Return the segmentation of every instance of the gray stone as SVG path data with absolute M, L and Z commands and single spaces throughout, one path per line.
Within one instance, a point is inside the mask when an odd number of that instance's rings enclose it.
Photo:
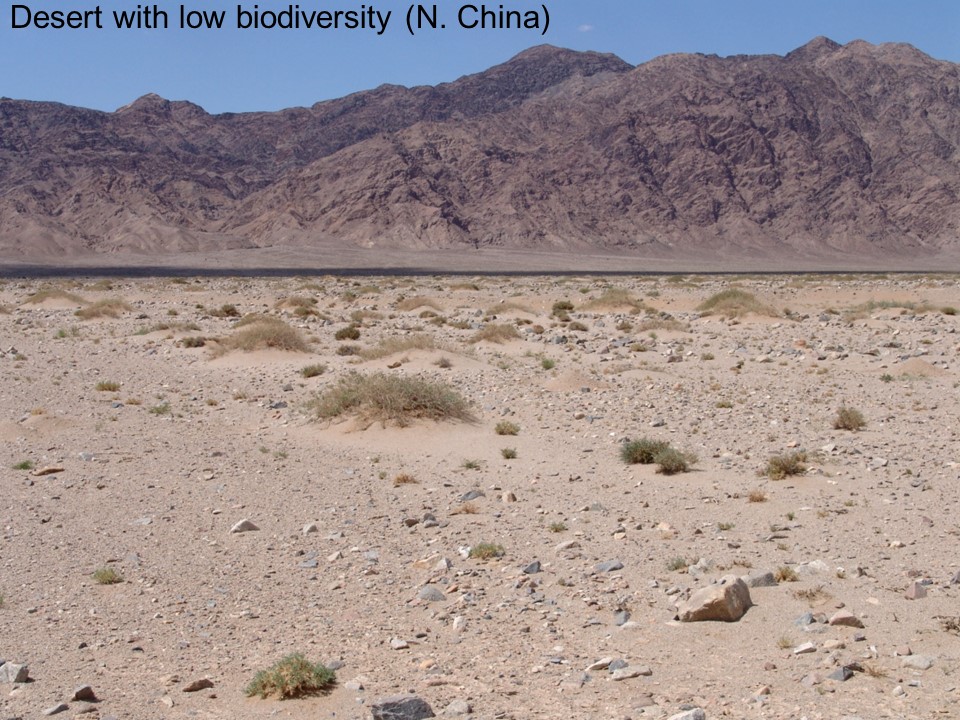
M 370 709 L 372 720 L 422 720 L 435 717 L 433 710 L 427 702 L 415 695 L 407 695 L 405 696 L 391 696 L 380 699 L 370 705 Z
M 924 585 L 918 581 L 913 581 L 908 587 L 905 594 L 906 599 L 912 600 L 916 600 L 924 598 L 927 596 L 927 591 Z
M 616 659 L 608 663 L 608 669 L 612 672 L 628 667 L 628 663 L 622 659 Z
M 933 659 L 927 656 L 921 655 L 910 655 L 902 659 L 901 664 L 904 667 L 921 670 L 926 670 L 933 666 Z
M 541 572 L 541 564 L 538 560 L 531 563 L 523 568 L 523 573 L 528 574 L 536 574 Z
M 849 627 L 864 628 L 863 622 L 853 614 L 844 610 L 839 610 L 830 618 L 829 623 L 832 626 L 844 626 Z
M 443 710 L 442 715 L 447 716 L 462 716 L 472 714 L 472 707 L 466 700 L 458 699 L 453 701 Z
M 618 560 L 610 560 L 597 564 L 595 567 L 596 572 L 603 573 L 617 571 L 623 569 L 624 566 L 622 562 Z
M 409 649 L 409 645 L 405 640 L 398 638 L 392 638 L 390 641 L 390 645 L 392 649 L 397 650 Z
M 613 661 L 613 659 L 609 657 L 605 657 L 598 660 L 594 662 L 587 666 L 586 671 L 589 672 L 593 671 L 604 670 L 608 668 Z
M 46 709 L 42 711 L 42 715 L 46 716 L 50 716 L 64 712 L 69 710 L 69 706 L 65 703 L 61 703 L 57 705 Z
M 96 702 L 97 698 L 94 691 L 90 685 L 83 685 L 76 688 L 73 693 L 72 699 L 73 701 Z
M 630 679 L 642 676 L 650 676 L 653 674 L 650 668 L 643 666 L 629 666 L 612 671 L 612 680 L 619 681 Z
M 15 683 L 22 683 L 27 682 L 29 675 L 29 667 L 25 664 L 18 664 L 7 662 L 0 666 L 0 682 Z
M 318 526 L 314 523 L 308 523 L 303 527 L 302 532 L 305 536 L 306 535 L 319 532 Z
M 794 648 L 793 653 L 794 655 L 798 655 L 812 653 L 816 652 L 816 646 L 810 642 L 806 642 Z
M 749 588 L 768 587 L 774 587 L 778 585 L 773 572 L 768 570 L 755 570 L 742 578 Z
M 703 709 L 695 708 L 670 716 L 667 720 L 706 720 L 706 715 Z
M 183 688 L 183 692 L 189 693 L 196 692 L 206 689 L 214 688 L 214 683 L 208 678 L 201 678 L 190 683 Z
M 440 602 L 446 599 L 445 595 L 436 586 L 430 585 L 425 585 L 418 591 L 418 598 L 419 598 L 428 602 Z
M 257 526 L 248 519 L 243 519 L 233 525 L 230 531 L 232 533 L 240 533 L 252 531 L 258 531 L 259 527 Z
M 476 489 L 467 492 L 460 496 L 460 502 L 467 502 L 481 497 L 485 497 L 485 493 L 481 490 L 476 490 Z
M 625 625 L 630 619 L 631 615 L 629 611 L 625 610 L 618 610 L 614 616 L 614 624 L 619 627 Z
M 688 601 L 679 604 L 677 618 L 682 622 L 715 621 L 734 622 L 742 618 L 752 604 L 748 587 L 740 578 L 728 574 L 715 583 L 694 592 Z
M 847 666 L 841 666 L 828 675 L 828 679 L 837 681 L 844 682 L 852 678 L 854 674 L 853 670 Z

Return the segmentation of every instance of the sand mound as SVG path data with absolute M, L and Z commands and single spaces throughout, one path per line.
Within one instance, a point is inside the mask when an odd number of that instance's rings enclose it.
M 931 364 L 926 361 L 919 358 L 913 358 L 897 365 L 896 370 L 901 374 L 906 375 L 926 377 L 938 377 L 947 375 L 948 372 Z

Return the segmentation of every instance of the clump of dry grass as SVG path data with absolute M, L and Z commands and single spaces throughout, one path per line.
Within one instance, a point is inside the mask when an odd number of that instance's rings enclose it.
M 420 333 L 408 336 L 384 338 L 377 346 L 361 350 L 358 354 L 365 360 L 371 360 L 380 359 L 398 353 L 413 350 L 429 350 L 438 349 L 433 337 L 424 333 Z
M 689 324 L 677 320 L 673 318 L 648 318 L 636 326 L 635 331 L 638 333 L 655 331 L 676 332 L 689 332 L 690 328 Z
M 857 431 L 866 427 L 866 420 L 863 415 L 859 410 L 844 405 L 839 408 L 837 415 L 833 422 L 834 429 L 839 429 L 853 431 Z
M 237 323 L 235 332 L 223 340 L 215 354 L 220 355 L 236 350 L 247 352 L 264 349 L 275 349 L 296 352 L 309 352 L 309 347 L 299 331 L 277 318 L 269 316 L 261 316 L 251 322 L 244 322 L 246 318 Z
M 480 508 L 476 503 L 467 501 L 450 511 L 450 515 L 474 515 L 480 513 Z
M 394 487 L 398 487 L 402 485 L 411 484 L 417 484 L 418 482 L 415 477 L 407 473 L 401 473 L 394 477 L 393 483 Z
M 773 480 L 781 480 L 789 476 L 798 475 L 804 473 L 806 469 L 807 454 L 802 451 L 795 451 L 793 452 L 774 456 L 769 459 L 763 474 Z
M 111 318 L 118 318 L 122 313 L 134 309 L 125 301 L 118 298 L 106 298 L 98 301 L 77 310 L 73 313 L 82 320 L 87 320 L 106 317 Z
M 750 492 L 747 497 L 749 503 L 759 503 L 766 502 L 768 498 L 766 493 L 759 489 L 755 489 Z
M 797 582 L 799 578 L 795 570 L 789 566 L 781 566 L 776 569 L 774 575 L 775 579 L 778 583 L 789 582 Z
M 518 339 L 520 336 L 515 326 L 506 324 L 489 323 L 474 334 L 469 341 L 472 344 L 483 341 L 497 344 L 501 344 L 513 340 Z
M 636 298 L 627 290 L 620 288 L 608 288 L 601 295 L 594 299 L 589 301 L 582 306 L 582 310 L 598 310 L 608 308 L 616 308 L 629 307 L 634 314 L 648 308 L 641 300 Z
M 847 309 L 843 313 L 844 320 L 848 322 L 866 318 L 871 314 L 879 310 L 885 310 L 900 309 L 902 314 L 912 313 L 919 314 L 930 312 L 933 308 L 924 302 L 915 303 L 911 301 L 893 300 L 869 300 L 869 301 Z
M 504 300 L 491 307 L 486 311 L 486 315 L 497 315 L 512 311 L 519 312 L 523 312 L 532 314 L 533 310 L 529 306 L 513 300 Z
M 435 382 L 415 377 L 405 377 L 380 373 L 368 375 L 353 372 L 339 379 L 337 384 L 314 397 L 306 406 L 319 420 L 330 419 L 349 414 L 368 422 L 395 423 L 402 427 L 416 419 L 473 421 L 474 417 L 469 408 L 469 403 L 454 389 L 445 383 Z
M 310 663 L 301 653 L 286 656 L 268 669 L 258 672 L 245 690 L 247 696 L 257 695 L 264 699 L 272 695 L 284 699 L 309 696 L 329 692 L 336 683 L 335 672 L 320 663 Z
M 76 294 L 57 288 L 44 288 L 30 295 L 24 302 L 28 304 L 40 304 L 47 300 L 63 300 L 72 303 L 83 305 L 88 302 Z
M 417 296 L 417 297 L 405 298 L 396 302 L 396 310 L 403 312 L 410 312 L 424 307 L 439 311 L 442 310 L 441 306 L 435 301 L 431 299 Z
M 772 308 L 762 303 L 751 293 L 739 288 L 731 287 L 716 293 L 700 304 L 697 309 L 704 314 L 716 314 L 731 318 L 737 317 L 751 313 L 758 315 L 774 316 L 778 315 Z

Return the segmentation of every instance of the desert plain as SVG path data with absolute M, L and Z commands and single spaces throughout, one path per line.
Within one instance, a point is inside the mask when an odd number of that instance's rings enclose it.
M 0 718 L 224 718 L 367 719 L 380 697 L 413 693 L 441 716 L 493 718 L 892 718 L 960 718 L 960 284 L 956 275 L 801 275 L 577 277 L 382 276 L 7 279 L 0 282 L 0 659 L 28 667 L 29 681 L 0 684 Z M 298 699 L 247 697 L 253 675 L 293 652 L 335 669 L 337 682 L 325 692 Z M 677 604 L 723 576 L 749 577 L 751 607 L 735 622 L 677 620 Z M 419 381 L 438 394 L 440 411 L 366 406 L 344 394 L 371 381 Z M 643 439 L 671 445 L 687 467 L 625 462 L 626 443 Z

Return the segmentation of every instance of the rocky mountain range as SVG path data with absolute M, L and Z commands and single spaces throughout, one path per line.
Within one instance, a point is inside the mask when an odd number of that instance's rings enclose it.
M 571 251 L 596 248 L 625 254 L 771 256 L 781 253 L 889 256 L 960 251 L 960 65 L 936 60 L 907 45 L 854 42 L 842 46 L 822 37 L 784 56 L 669 55 L 635 67 L 613 56 L 537 46 L 490 70 L 434 87 L 385 86 L 312 106 L 275 112 L 210 115 L 197 105 L 147 95 L 112 113 L 42 102 L 0 99 L 0 256 L 11 258 L 122 251 L 169 252 L 332 243 L 386 249 L 495 247 Z

